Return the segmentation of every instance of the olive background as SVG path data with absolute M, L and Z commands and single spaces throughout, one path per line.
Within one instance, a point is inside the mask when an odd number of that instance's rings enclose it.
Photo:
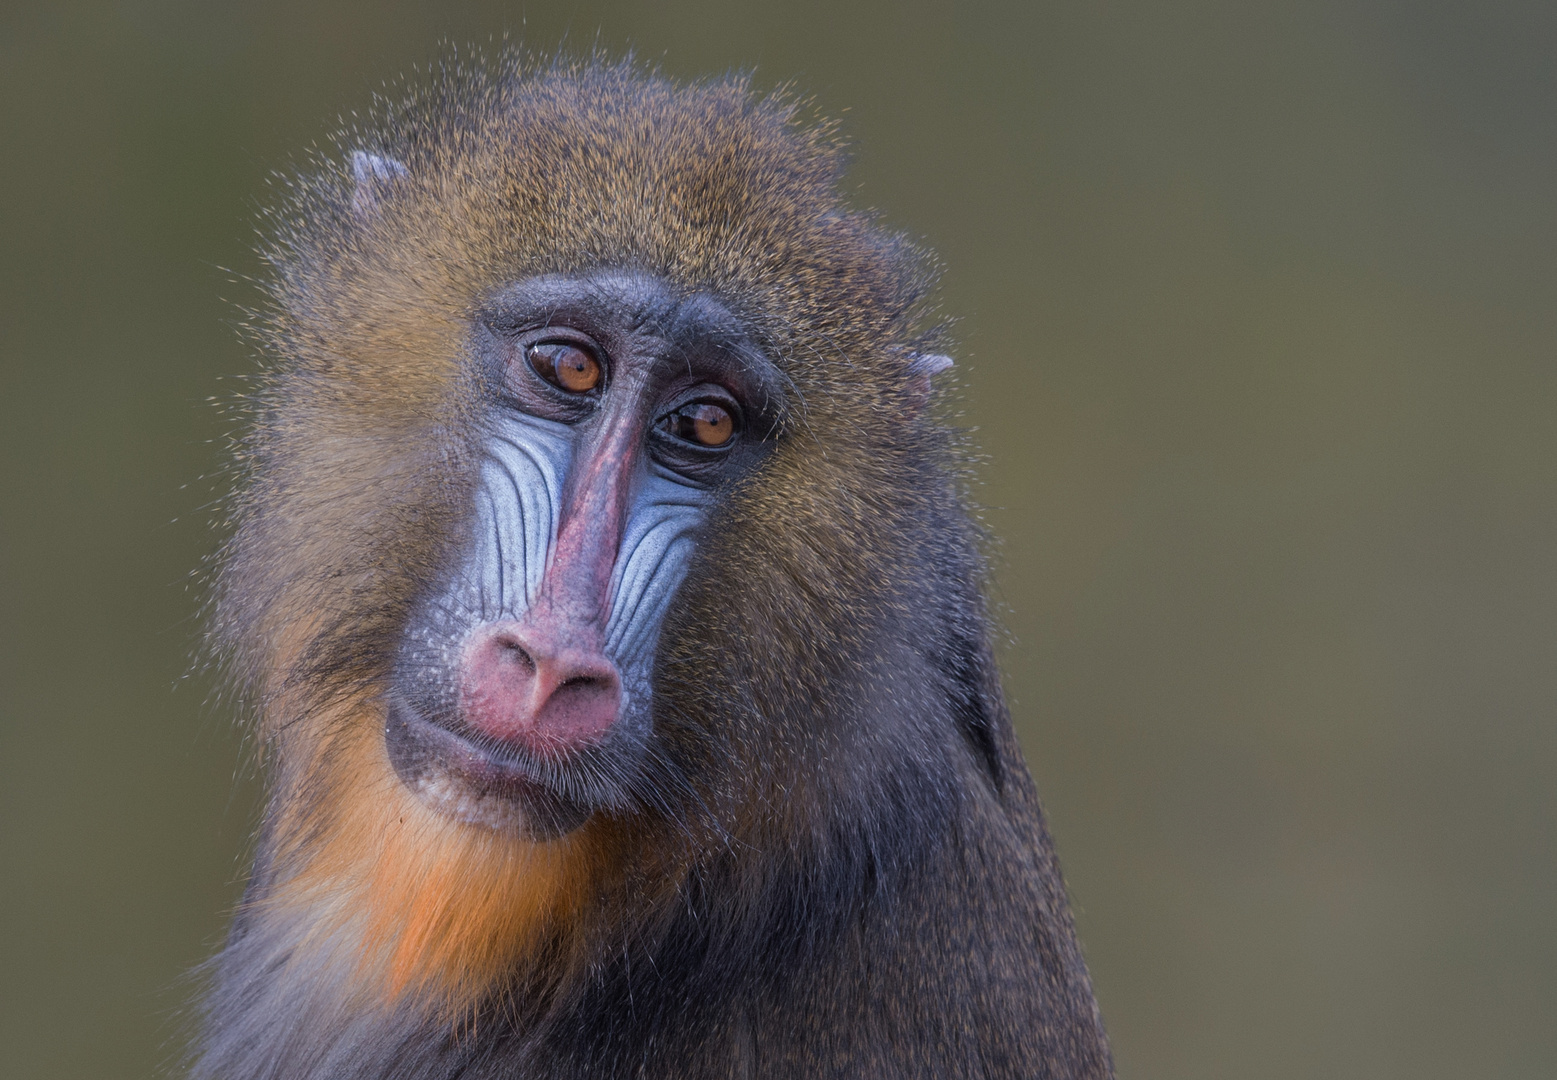
M 207 400 L 240 394 L 256 360 L 235 333 L 236 303 L 253 299 L 252 221 L 267 180 L 384 82 L 438 57 L 438 41 L 487 42 L 506 33 L 542 51 L 629 48 L 678 77 L 752 68 L 761 87 L 792 83 L 844 123 L 857 148 L 850 198 L 938 249 L 956 329 L 963 415 L 985 453 L 977 496 L 998 542 L 995 592 L 1009 636 L 1003 660 L 1014 713 L 1053 823 L 1121 1078 L 1505 1078 L 1557 1076 L 1557 424 L 1557 138 L 1557 5 L 1486 2 L 705 3 L 9 2 L 0 13 L 0 1074 L 20 1078 L 150 1077 L 176 1061 L 192 966 L 212 951 L 239 890 L 256 800 L 239 732 L 188 659 L 198 633 L 196 569 L 216 542 L 210 515 L 231 422 Z

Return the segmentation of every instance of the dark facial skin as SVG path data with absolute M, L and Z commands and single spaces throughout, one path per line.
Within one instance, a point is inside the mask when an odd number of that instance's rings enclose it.
M 489 393 L 493 456 L 509 460 L 494 484 L 485 471 L 479 496 L 520 525 L 506 533 L 480 522 L 451 589 L 425 600 L 406 633 L 391 692 L 386 735 L 389 755 L 403 781 L 433 806 L 466 820 L 541 838 L 566 833 L 603 806 L 631 806 L 652 723 L 652 644 L 692 546 L 723 486 L 756 466 L 778 427 L 779 376 L 725 307 L 707 295 L 680 296 L 649 275 L 605 273 L 579 278 L 541 277 L 516 284 L 491 298 L 473 323 L 472 347 Z M 509 583 L 505 602 L 468 602 L 458 587 L 481 577 Z M 543 564 L 528 592 L 511 584 Z
M 720 302 L 704 294 L 680 299 L 655 277 L 622 273 L 575 278 L 545 277 L 522 283 L 495 296 L 478 321 L 476 347 L 497 397 L 505 404 L 529 414 L 596 430 L 612 416 L 629 415 L 650 431 L 649 453 L 654 460 L 690 479 L 712 484 L 742 467 L 774 432 L 781 400 L 779 374 L 746 335 L 742 326 Z M 572 393 L 546 382 L 520 355 L 526 346 L 545 342 L 577 344 L 603 361 L 601 384 L 588 393 Z M 682 406 L 702 399 L 733 406 L 739 438 L 713 451 L 671 436 L 652 422 L 666 418 Z

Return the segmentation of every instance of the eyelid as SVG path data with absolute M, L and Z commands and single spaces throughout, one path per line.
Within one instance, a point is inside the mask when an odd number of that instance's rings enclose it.
M 701 402 L 716 404 L 726 408 L 734 414 L 740 414 L 744 412 L 740 397 L 734 392 L 719 383 L 706 381 L 689 387 L 667 398 L 669 403 L 662 409 L 662 415 L 667 415 L 689 405 Z
M 709 386 L 700 386 L 688 393 L 671 398 L 671 403 L 662 408 L 656 418 L 656 423 L 691 406 L 699 404 L 709 404 L 718 406 L 730 414 L 738 431 L 744 426 L 745 412 L 738 399 L 727 391 Z
M 521 351 L 544 345 L 565 345 L 582 349 L 586 351 L 604 366 L 606 359 L 605 351 L 600 344 L 587 334 L 567 327 L 551 326 L 544 326 L 517 335 L 516 340 Z

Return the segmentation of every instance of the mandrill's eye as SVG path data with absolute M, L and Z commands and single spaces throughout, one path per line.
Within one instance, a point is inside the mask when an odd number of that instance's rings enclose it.
M 526 347 L 525 354 L 530 367 L 547 382 L 569 393 L 584 394 L 596 389 L 601 381 L 602 369 L 598 360 L 582 347 L 568 342 L 542 342 Z
M 702 401 L 689 403 L 662 417 L 659 422 L 660 429 L 678 439 L 704 447 L 715 448 L 724 446 L 730 442 L 735 432 L 735 420 L 731 412 L 721 405 L 711 402 Z

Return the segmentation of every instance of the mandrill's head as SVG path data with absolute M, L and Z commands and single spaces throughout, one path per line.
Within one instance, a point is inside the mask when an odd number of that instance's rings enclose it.
M 944 757 L 928 698 L 944 699 L 983 623 L 946 612 L 976 609 L 977 562 L 949 475 L 946 438 L 923 408 L 943 359 L 928 353 L 925 261 L 839 201 L 840 151 L 830 127 L 798 124 L 792 103 L 754 97 L 740 79 L 682 87 L 621 64 L 530 69 L 511 59 L 447 72 L 288 186 L 273 217 L 271 304 L 258 323 L 272 366 L 246 447 L 247 477 L 218 583 L 213 636 L 259 713 L 272 787 L 258 863 L 217 994 L 266 994 L 276 1015 L 367 1004 L 468 1014 L 495 999 L 541 1001 L 623 936 L 650 934 L 692 877 L 719 860 L 741 889 L 761 890 L 742 852 L 796 851 L 894 806 L 887 779 Z
M 467 536 L 441 581 L 418 601 L 403 634 L 387 692 L 386 749 L 401 780 L 427 805 L 458 820 L 538 841 L 563 837 L 604 808 L 631 813 L 636 797 L 654 798 L 643 763 L 653 737 L 655 655 L 666 616 L 719 496 L 758 467 L 780 429 L 784 388 L 778 371 L 727 307 L 710 290 L 678 290 L 662 277 L 626 268 L 534 276 L 488 295 L 472 322 L 469 350 L 492 390 Z

